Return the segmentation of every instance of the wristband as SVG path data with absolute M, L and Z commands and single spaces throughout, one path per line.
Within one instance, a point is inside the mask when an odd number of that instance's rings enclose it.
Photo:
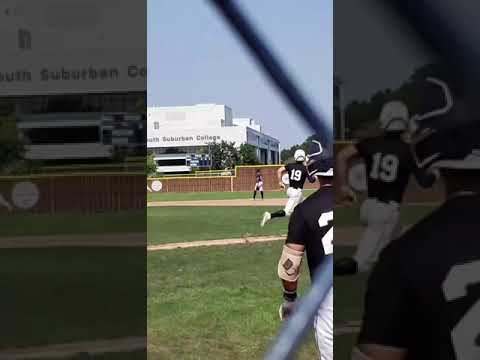
M 283 295 L 284 300 L 290 302 L 294 302 L 296 300 L 297 296 L 297 295 L 296 291 L 290 291 L 284 290 Z

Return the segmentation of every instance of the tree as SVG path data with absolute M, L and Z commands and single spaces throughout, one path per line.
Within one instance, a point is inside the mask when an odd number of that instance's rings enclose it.
M 156 174 L 157 172 L 157 165 L 154 158 L 154 153 L 151 151 L 149 151 L 147 155 L 146 168 L 146 170 L 147 176 L 151 176 Z
M 9 172 L 19 163 L 23 161 L 25 150 L 24 145 L 19 135 L 16 125 L 15 119 L 12 117 L 2 117 L 0 120 L 0 172 Z
M 443 78 L 448 77 L 446 70 L 437 64 L 426 64 L 414 70 L 408 79 L 407 79 L 398 87 L 394 89 L 386 89 L 378 91 L 371 96 L 367 101 L 353 101 L 346 106 L 345 115 L 348 129 L 349 128 L 351 137 L 360 137 L 374 135 L 378 127 L 378 117 L 383 106 L 387 101 L 398 100 L 402 101 L 408 106 L 410 116 L 421 111 L 422 85 L 424 79 L 428 76 L 432 76 L 432 74 L 437 74 Z
M 239 156 L 240 160 L 239 164 L 242 165 L 255 165 L 259 164 L 258 158 L 256 152 L 256 148 L 253 146 L 249 144 L 241 144 L 239 150 Z
M 318 150 L 314 145 L 311 140 L 315 140 L 319 141 L 319 137 L 317 135 L 313 134 L 314 135 L 311 135 L 301 144 L 294 145 L 288 149 L 283 149 L 281 152 L 281 160 L 283 163 L 287 163 L 293 161 L 294 154 L 296 150 L 300 149 L 304 150 L 307 154 L 315 152 L 319 151 Z M 327 144 L 321 144 L 326 148 L 330 145 Z
M 239 153 L 235 146 L 235 142 L 229 142 L 223 141 L 219 143 L 214 142 L 209 144 L 210 154 L 212 166 L 212 169 L 216 170 L 231 169 L 239 163 L 240 158 Z

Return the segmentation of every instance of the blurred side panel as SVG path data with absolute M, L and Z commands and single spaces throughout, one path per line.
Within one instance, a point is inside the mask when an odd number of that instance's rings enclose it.
M 145 189 L 146 121 L 146 1 L 71 0 L 7 1 L 0 3 L 0 40 L 2 44 L 0 67 L 0 286 L 0 358 L 16 359 L 35 358 L 71 358 L 80 355 L 84 358 L 146 359 L 146 193 Z

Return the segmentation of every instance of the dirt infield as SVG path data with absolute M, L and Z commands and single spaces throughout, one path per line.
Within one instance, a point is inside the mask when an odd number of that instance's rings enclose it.
M 207 240 L 165 244 L 148 246 L 148 251 L 172 250 L 177 249 L 191 248 L 198 247 L 219 246 L 232 245 L 247 244 L 269 242 L 274 241 L 285 240 L 286 236 L 261 236 L 257 237 L 234 238 L 230 239 Z
M 146 337 L 128 337 L 116 339 L 79 342 L 74 342 L 70 343 L 31 347 L 6 349 L 0 350 L 0 359 L 5 360 L 36 359 L 51 359 L 70 358 L 76 355 L 95 355 L 116 352 L 129 352 L 142 350 L 146 348 Z
M 146 206 L 151 207 L 193 207 L 198 206 L 196 207 L 216 206 L 214 207 L 223 206 L 229 207 L 234 206 L 239 206 L 243 207 L 248 206 L 252 206 L 256 207 L 261 206 L 285 206 L 286 199 L 279 198 L 277 199 L 254 200 L 248 199 L 241 199 L 219 200 L 204 200 L 182 201 L 158 201 L 148 202 Z
M 144 233 L 134 233 L 130 234 L 114 234 L 92 235 L 63 235 L 41 236 L 20 236 L 0 238 L 0 249 L 29 248 L 72 247 L 146 247 L 147 245 L 147 235 Z M 285 240 L 286 235 L 279 236 L 262 236 L 224 239 L 210 240 L 204 240 L 165 244 L 155 245 L 151 245 L 147 247 L 148 251 L 154 251 L 180 249 L 198 247 L 236 245 L 258 243 Z M 334 244 L 341 246 L 354 246 L 358 240 L 362 230 L 361 227 L 338 228 L 334 232 Z

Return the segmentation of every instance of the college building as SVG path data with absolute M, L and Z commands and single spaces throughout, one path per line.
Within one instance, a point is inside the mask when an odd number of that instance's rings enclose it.
M 261 164 L 279 164 L 279 141 L 263 132 L 261 125 L 251 118 L 234 118 L 232 109 L 225 105 L 217 104 L 198 104 L 190 106 L 166 107 L 149 107 L 147 111 L 147 146 L 149 150 L 153 151 L 158 171 L 164 173 L 176 173 L 189 172 L 197 170 L 208 170 L 210 166 L 210 144 L 225 141 L 234 143 L 237 148 L 242 144 L 251 144 L 256 150 L 257 158 Z
M 115 161 L 117 155 L 125 153 L 142 156 L 145 152 L 146 124 L 146 26 L 125 26 L 124 18 L 145 20 L 145 7 L 133 2 L 72 0 L 67 2 L 52 0 L 32 3 L 4 0 L 0 17 L 0 40 L 2 44 L 2 65 L 0 69 L 0 117 L 14 118 L 19 134 L 26 146 L 25 158 L 44 162 L 95 161 Z

